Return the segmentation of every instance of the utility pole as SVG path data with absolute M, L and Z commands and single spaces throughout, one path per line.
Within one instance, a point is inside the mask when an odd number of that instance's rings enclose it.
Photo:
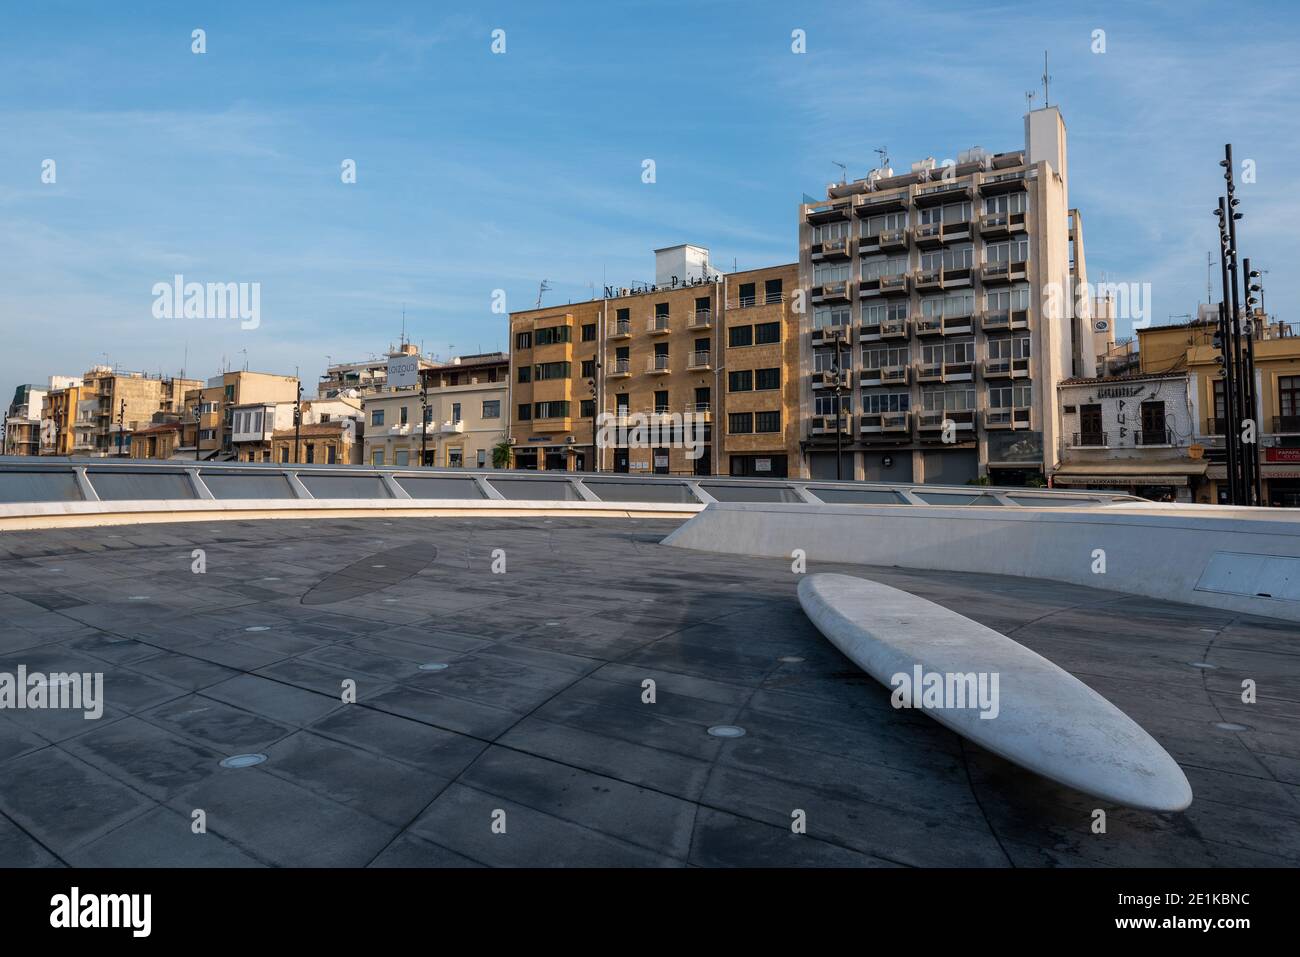
M 1267 321 L 1267 316 L 1261 314 L 1257 316 L 1255 307 L 1260 304 L 1262 313 L 1262 285 L 1252 281 L 1260 278 L 1260 272 L 1251 269 L 1250 258 L 1243 258 L 1243 274 L 1246 287 L 1246 319 L 1244 332 L 1246 339 L 1245 370 L 1247 388 L 1246 393 L 1251 419 L 1255 418 L 1260 410 L 1256 389 L 1254 351 L 1254 333 L 1257 320 Z M 1263 505 L 1261 469 L 1256 455 L 1252 484 L 1254 504 Z M 1262 423 L 1256 422 L 1256 438 L 1262 431 Z M 1260 300 L 1256 300 L 1251 293 L 1260 292 Z
M 1221 288 L 1224 294 L 1221 298 L 1219 314 L 1219 328 L 1215 336 L 1215 344 L 1219 349 L 1223 371 L 1224 393 L 1224 435 L 1228 464 L 1227 473 L 1229 492 L 1229 503 L 1235 505 L 1240 504 L 1240 464 L 1238 460 L 1238 425 L 1237 380 L 1235 364 L 1238 353 L 1234 348 L 1231 328 L 1232 322 L 1227 302 L 1227 292 L 1229 288 L 1227 256 L 1228 243 L 1226 231 L 1226 200 L 1221 196 L 1216 211 L 1219 221 L 1221 261 Z
M 833 388 L 836 400 L 835 405 L 836 467 L 836 480 L 842 480 L 843 411 L 843 394 L 848 376 L 843 365 L 843 353 L 844 337 L 841 329 L 837 329 L 835 338 L 836 358 L 833 374 Z
M 1229 245 L 1227 252 L 1232 292 L 1232 315 L 1234 326 L 1234 346 L 1237 350 L 1237 361 L 1241 363 L 1241 320 L 1238 278 L 1238 258 L 1235 221 L 1243 216 L 1235 210 L 1240 202 L 1235 196 L 1232 149 L 1231 144 L 1225 144 L 1225 158 L 1221 161 L 1227 186 L 1227 221 Z M 1255 412 L 1246 404 L 1251 395 L 1250 382 L 1245 379 L 1246 371 L 1242 370 L 1239 392 L 1240 424 L 1250 426 L 1251 439 L 1248 443 L 1240 435 L 1244 500 L 1242 504 L 1251 505 L 1259 504 L 1255 494 L 1258 468 L 1258 438 L 1259 424 L 1255 419 Z
M 597 405 L 597 381 L 594 376 L 587 381 L 593 404 L 592 417 L 592 466 L 590 470 L 594 473 L 599 472 L 599 452 L 597 424 L 599 412 Z M 597 358 L 595 365 L 596 376 L 599 376 L 601 364 Z
M 303 389 L 299 382 L 295 403 L 293 416 L 295 429 L 294 448 L 294 453 L 293 460 L 295 464 L 299 464 L 299 457 L 301 422 L 302 417 L 301 406 L 301 401 Z
M 422 410 L 421 423 L 421 449 L 420 466 L 424 467 L 427 463 L 427 434 L 429 422 L 428 391 L 428 377 L 422 374 L 421 406 Z
M 194 411 L 195 433 L 195 462 L 201 462 L 200 443 L 202 395 L 200 394 L 196 400 Z
M 118 439 L 117 443 L 118 447 L 117 455 L 121 458 L 124 454 L 123 448 L 124 430 L 124 417 L 126 402 L 123 398 L 120 403 L 118 419 Z

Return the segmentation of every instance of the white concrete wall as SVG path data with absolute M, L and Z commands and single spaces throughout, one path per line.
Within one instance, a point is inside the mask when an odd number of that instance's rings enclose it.
M 1284 509 L 1244 509 L 1216 506 L 1117 505 L 1085 509 L 1049 508 L 713 504 L 667 537 L 664 544 L 722 553 L 789 558 L 795 548 L 803 549 L 810 563 L 826 561 L 1040 578 L 1278 618 L 1300 621 L 1300 602 L 1195 590 L 1212 556 L 1221 552 L 1300 558 L 1300 515 Z M 1105 556 L 1105 573 L 1095 573 L 1099 549 Z

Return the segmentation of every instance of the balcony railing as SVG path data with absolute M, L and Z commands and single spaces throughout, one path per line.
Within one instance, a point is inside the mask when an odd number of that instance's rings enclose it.
M 698 329 L 707 328 L 712 325 L 712 314 L 711 309 L 696 309 L 691 315 L 688 325 L 688 329 Z
M 710 351 L 695 351 L 690 354 L 687 366 L 688 370 L 702 370 L 710 368 L 712 364 Z
M 1030 373 L 1028 358 L 992 358 L 984 361 L 983 373 L 986 378 L 1019 378 L 1028 377 Z
M 670 316 L 667 314 L 657 314 L 649 319 L 647 323 L 647 331 L 652 334 L 661 334 L 670 332 Z
M 630 359 L 626 358 L 616 358 L 613 362 L 606 376 L 612 377 L 631 376 L 630 363 Z
M 942 333 L 943 329 L 943 318 L 939 315 L 921 315 L 914 318 L 915 331 L 917 335 L 937 335 Z
M 1072 436 L 1071 448 L 1109 448 L 1108 432 L 1074 432 Z
M 852 343 L 852 329 L 846 325 L 832 325 L 813 329 L 811 336 L 811 343 L 815 346 L 832 345 L 840 341 L 846 345 Z
M 811 259 L 845 259 L 849 257 L 849 240 L 845 237 L 812 244 L 810 251 Z
M 879 334 L 882 339 L 899 338 L 907 338 L 909 333 L 908 330 L 908 320 L 904 319 L 891 319 L 881 323 L 879 327 Z
M 631 321 L 626 319 L 621 320 L 616 320 L 611 329 L 609 336 L 611 338 L 623 338 L 630 337 L 631 333 Z
M 836 416 L 835 414 L 811 417 L 810 426 L 812 434 L 834 434 L 838 431 L 847 434 L 850 430 L 851 413 L 845 411 Z
M 1155 429 L 1153 430 L 1140 430 L 1135 433 L 1135 444 L 1141 446 L 1169 446 L 1174 444 L 1172 432 L 1167 429 Z
M 918 413 L 918 426 L 923 431 L 946 430 L 946 423 L 951 422 L 957 430 L 971 430 L 974 426 L 975 410 L 947 410 L 943 411 L 925 410 Z
M 670 372 L 670 360 L 668 355 L 664 354 L 657 354 L 647 358 L 646 372 L 652 374 L 661 374 Z
M 870 434 L 895 433 L 910 433 L 910 414 L 904 411 L 877 413 L 863 413 L 860 417 L 860 432 Z
M 1028 428 L 1030 424 L 1030 408 L 1025 406 L 1017 406 L 1015 407 L 996 407 L 988 409 L 984 415 L 985 427 L 991 429 L 1005 429 Z
M 811 298 L 815 301 L 842 300 L 847 299 L 849 295 L 849 282 L 845 280 L 826 282 L 812 288 Z
M 981 277 L 984 282 L 1009 282 L 1013 278 L 1024 275 L 1026 267 L 1026 262 L 1022 260 L 1017 262 L 999 261 L 984 263 L 981 268 Z
M 1273 417 L 1273 433 L 1278 434 L 1283 434 L 1300 433 L 1300 415 L 1282 415 Z

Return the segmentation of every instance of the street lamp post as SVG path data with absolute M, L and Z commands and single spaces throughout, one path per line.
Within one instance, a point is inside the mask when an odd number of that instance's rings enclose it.
M 592 465 L 591 470 L 594 474 L 599 472 L 599 449 L 597 424 L 599 411 L 597 407 L 597 397 L 598 391 L 595 377 L 588 379 L 588 386 L 592 399 Z M 595 363 L 596 374 L 599 375 L 600 362 Z
M 124 417 L 126 402 L 123 398 L 120 402 L 118 420 L 118 434 L 117 441 L 118 449 L 117 454 L 121 458 L 124 454 L 123 448 L 124 428 Z
M 842 480 L 843 408 L 843 397 L 847 376 L 843 364 L 843 353 L 844 337 L 838 330 L 835 339 L 836 359 L 833 372 L 834 376 L 833 387 L 836 400 L 835 405 L 836 465 L 836 480 Z
M 194 411 L 195 433 L 195 462 L 201 461 L 200 441 L 201 423 L 201 407 L 202 403 L 201 398 L 196 401 Z
M 421 447 L 420 466 L 424 467 L 427 463 L 427 434 L 429 423 L 428 388 L 428 378 L 422 375 L 422 389 L 420 398 L 422 411 L 421 420 Z
M 301 406 L 301 400 L 304 388 L 299 383 L 294 409 L 294 421 L 295 431 L 293 460 L 295 464 L 299 464 L 301 421 L 302 417 Z

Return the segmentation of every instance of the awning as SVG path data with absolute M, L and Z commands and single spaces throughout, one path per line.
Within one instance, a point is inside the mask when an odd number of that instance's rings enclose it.
M 1170 461 L 1149 461 L 1133 460 L 1124 461 L 1063 463 L 1053 474 L 1053 484 L 1072 485 L 1097 485 L 1112 486 L 1153 485 L 1186 486 L 1191 479 L 1205 477 L 1209 463 L 1188 460 Z
M 1264 479 L 1300 479 L 1300 465 L 1281 463 L 1260 463 L 1260 476 Z M 1227 481 L 1227 466 L 1222 464 L 1216 464 L 1209 469 L 1208 478 L 1218 481 Z

